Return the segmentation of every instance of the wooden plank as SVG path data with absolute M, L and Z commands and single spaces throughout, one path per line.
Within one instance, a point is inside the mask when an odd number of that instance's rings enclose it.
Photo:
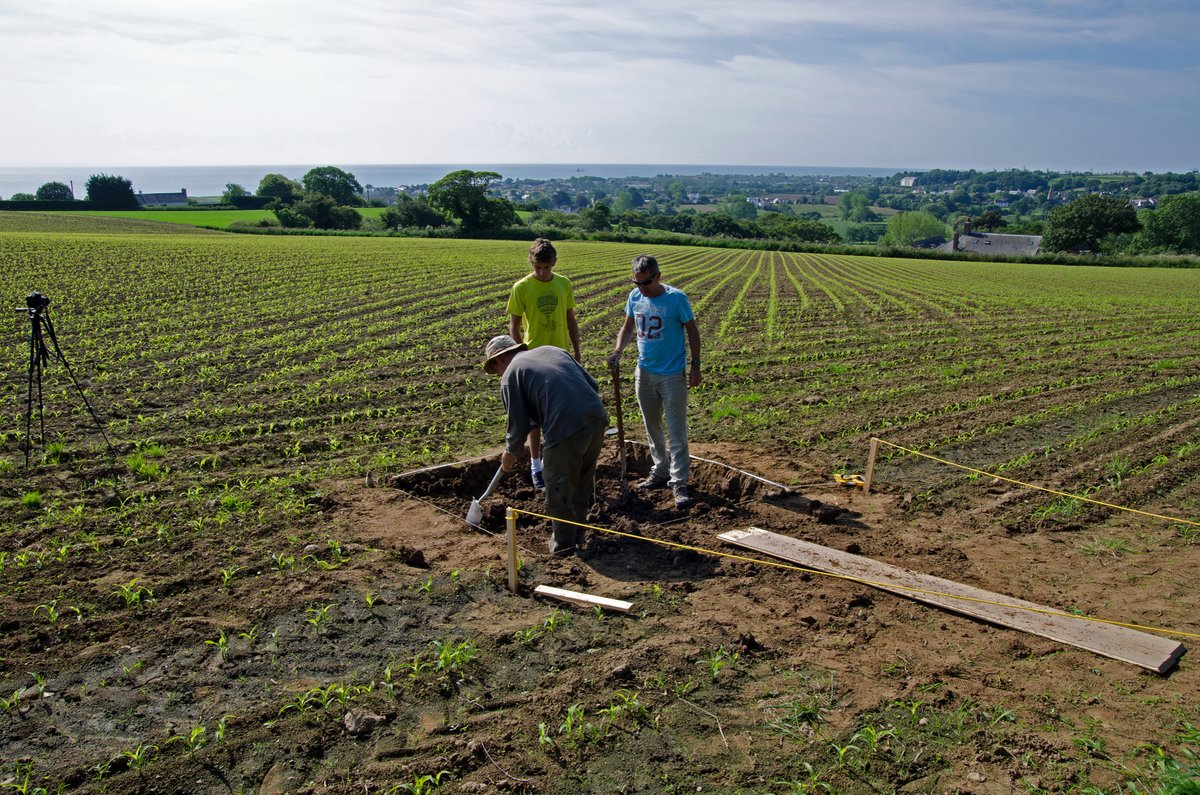
M 1167 638 L 1115 625 L 1041 612 L 1050 608 L 873 560 L 757 528 L 722 533 L 718 538 L 731 544 L 783 559 L 810 568 L 863 580 L 877 588 L 991 623 L 1023 631 L 1119 660 L 1162 674 L 1170 670 L 1186 650 L 1183 644 Z
M 534 589 L 534 593 L 558 599 L 582 606 L 589 607 L 599 606 L 605 609 L 621 612 L 628 612 L 633 606 L 630 602 L 547 586 L 539 585 Z

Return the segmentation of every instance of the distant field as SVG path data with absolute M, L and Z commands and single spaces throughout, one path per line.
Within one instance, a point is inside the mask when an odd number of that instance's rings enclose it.
M 110 218 L 98 213 L 86 213 L 20 212 L 0 211 L 0 232 L 26 232 L 76 234 L 217 234 L 209 230 L 196 227 L 182 227 L 178 224 L 166 224 L 138 217 Z
M 100 211 L 83 211 L 69 213 L 73 216 L 85 216 L 108 217 L 176 224 L 217 228 L 227 228 L 234 222 L 256 223 L 264 219 L 275 219 L 274 213 L 268 210 L 188 209 L 175 210 Z M 366 218 L 377 218 L 385 208 L 375 208 L 355 208 Z M 60 216 L 64 213 L 53 213 Z

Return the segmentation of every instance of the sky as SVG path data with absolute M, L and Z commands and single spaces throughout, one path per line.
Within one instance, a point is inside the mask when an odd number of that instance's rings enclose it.
M 586 163 L 755 164 L 911 168 L 1184 171 L 1200 168 L 1200 2 L 1178 0 L 500 0 L 0 0 L 0 166 L 142 166 L 304 163 Z

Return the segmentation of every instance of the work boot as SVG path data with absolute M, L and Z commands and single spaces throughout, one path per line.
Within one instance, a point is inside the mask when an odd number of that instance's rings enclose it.
M 673 487 L 674 502 L 676 509 L 684 509 L 689 507 L 693 501 L 686 484 L 680 483 Z
M 654 490 L 666 487 L 669 481 L 667 478 L 652 472 L 648 477 L 636 484 L 635 488 L 640 491 L 643 490 Z

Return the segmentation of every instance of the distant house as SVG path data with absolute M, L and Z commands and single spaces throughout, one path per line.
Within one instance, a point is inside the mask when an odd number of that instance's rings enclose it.
M 900 185 L 903 187 L 913 187 L 917 184 L 918 176 L 906 176 L 901 178 Z
M 1131 201 L 1131 205 L 1137 209 L 1154 208 L 1158 205 L 1156 199 L 1152 198 L 1136 198 Z
M 961 233 L 956 231 L 951 240 L 939 246 L 936 250 L 940 252 L 968 252 L 1006 256 L 1029 256 L 1037 254 L 1040 248 L 1042 237 L 1037 235 L 1025 235 L 972 232 L 969 223 L 964 223 Z
M 188 197 L 185 189 L 181 189 L 179 193 L 142 193 L 140 190 L 136 195 L 139 205 L 144 207 L 155 206 L 188 206 Z

